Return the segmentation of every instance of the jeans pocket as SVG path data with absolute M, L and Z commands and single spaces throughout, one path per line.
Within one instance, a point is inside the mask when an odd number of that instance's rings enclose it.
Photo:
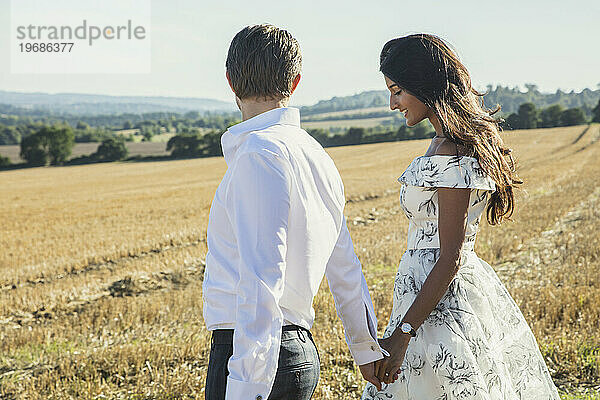
M 312 364 L 311 360 L 307 358 L 307 354 L 305 348 L 306 343 L 303 343 L 299 338 L 293 338 L 281 342 L 278 364 L 278 371 L 286 371 L 304 367 L 310 367 Z
M 314 342 L 306 335 L 297 334 L 296 338 L 282 341 L 280 352 L 279 363 L 272 391 L 269 400 L 306 400 L 310 399 L 316 388 L 318 383 L 320 370 L 320 365 Z

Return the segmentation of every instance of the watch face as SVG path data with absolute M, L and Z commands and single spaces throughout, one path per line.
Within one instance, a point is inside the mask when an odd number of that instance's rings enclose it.
M 403 323 L 401 326 L 401 328 L 402 332 L 407 333 L 409 333 L 411 329 L 410 325 L 406 323 Z

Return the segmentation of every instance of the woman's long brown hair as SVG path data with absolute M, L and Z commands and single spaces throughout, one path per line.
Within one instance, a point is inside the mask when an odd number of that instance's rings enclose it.
M 501 129 L 499 121 L 492 116 L 501 108 L 487 109 L 482 101 L 484 95 L 472 87 L 470 76 L 466 68 L 443 40 L 436 36 L 427 34 L 417 34 L 389 41 L 384 47 L 381 54 L 381 71 L 394 82 L 433 109 L 440 121 L 445 137 L 457 144 L 467 148 L 478 161 L 483 170 L 496 182 L 496 188 L 487 203 L 487 220 L 492 225 L 499 224 L 504 218 L 509 219 L 513 213 L 515 204 L 513 191 L 515 186 L 523 183 L 516 175 L 515 164 L 509 148 L 504 144 L 500 135 Z

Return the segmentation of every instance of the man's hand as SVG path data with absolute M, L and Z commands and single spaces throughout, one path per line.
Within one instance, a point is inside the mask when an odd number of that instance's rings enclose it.
M 376 386 L 378 391 L 382 390 L 381 389 L 381 381 L 376 377 L 375 372 L 375 362 L 371 362 L 371 363 L 360 365 L 359 366 L 360 371 L 364 379 Z

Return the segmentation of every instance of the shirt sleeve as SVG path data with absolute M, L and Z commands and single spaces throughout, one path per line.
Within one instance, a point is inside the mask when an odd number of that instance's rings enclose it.
M 344 327 L 346 342 L 355 361 L 359 366 L 383 358 L 384 351 L 379 345 L 377 339 L 377 321 L 372 302 L 359 260 L 355 253 L 352 241 L 344 217 L 338 239 L 326 268 L 326 275 L 330 289 L 334 298 L 337 313 L 342 321 Z
M 288 216 L 290 212 L 290 181 L 289 167 L 277 155 L 258 153 L 247 153 L 241 155 L 235 166 L 227 194 L 231 222 L 236 236 L 239 255 L 239 280 L 237 286 L 236 320 L 233 341 L 233 354 L 228 363 L 229 376 L 227 380 L 226 399 L 230 400 L 263 398 L 267 399 L 272 387 L 277 369 L 283 320 L 282 312 L 278 304 L 282 294 L 286 262 Z

